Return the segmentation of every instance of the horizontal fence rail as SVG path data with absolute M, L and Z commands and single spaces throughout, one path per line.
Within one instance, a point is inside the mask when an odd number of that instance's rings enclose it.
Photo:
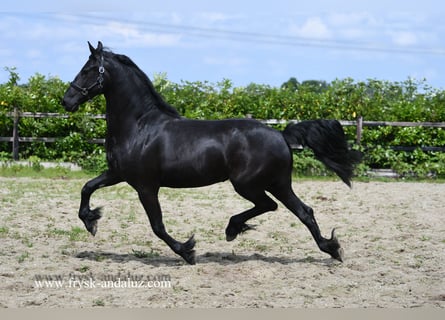
M 71 117 L 71 116 L 67 114 L 53 113 L 47 113 L 27 112 L 18 112 L 19 119 L 20 118 L 55 118 L 66 119 Z M 104 114 L 100 114 L 96 115 L 90 114 L 92 115 L 88 115 L 89 118 L 94 119 L 104 119 L 106 118 Z M 9 112 L 5 115 L 12 118 L 16 116 L 16 111 L 12 112 Z
M 366 126 L 373 127 L 381 126 L 404 127 L 428 127 L 445 128 L 445 122 L 398 122 L 376 121 L 362 121 L 362 126 Z M 275 125 L 286 124 L 292 122 L 298 123 L 302 121 L 298 120 L 286 120 L 270 119 L 268 120 L 259 120 L 263 123 L 269 125 Z M 344 120 L 339 120 L 340 124 L 344 126 L 356 126 L 360 118 L 356 121 Z
M 50 118 L 67 119 L 71 116 L 67 114 L 51 113 L 19 112 L 16 108 L 14 111 L 6 114 L 6 115 L 14 120 L 12 137 L 0 137 L 0 142 L 12 142 L 12 151 L 14 160 L 18 160 L 19 156 L 19 143 L 39 142 L 52 143 L 62 138 L 60 137 L 20 137 L 19 132 L 19 124 L 20 118 Z M 355 143 L 360 144 L 362 135 L 363 127 L 377 127 L 381 126 L 402 127 L 420 127 L 445 128 L 445 122 L 398 122 L 376 121 L 365 121 L 362 117 L 358 117 L 356 121 L 339 120 L 340 124 L 344 126 L 357 126 Z M 430 147 L 426 146 L 422 147 L 415 147 L 395 146 L 391 149 L 398 151 L 412 151 L 419 148 L 425 151 L 436 151 L 445 152 L 445 147 Z M 289 120 L 270 119 L 266 120 L 258 120 L 267 125 L 284 125 L 291 122 L 295 123 L 302 122 L 298 120 Z M 90 143 L 101 144 L 105 144 L 105 139 L 101 138 L 89 140 Z M 105 119 L 105 114 L 100 114 L 98 115 L 88 115 L 86 116 L 92 119 Z M 251 118 L 251 116 L 247 114 L 247 118 Z

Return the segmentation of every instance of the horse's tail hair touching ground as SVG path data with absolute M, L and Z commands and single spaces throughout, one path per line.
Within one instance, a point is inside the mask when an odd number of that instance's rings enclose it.
M 344 183 L 351 187 L 350 179 L 353 175 L 354 165 L 361 161 L 362 155 L 359 151 L 350 150 L 341 124 L 335 120 L 312 120 L 310 121 L 304 121 L 297 123 L 291 123 L 286 127 L 282 133 L 289 146 L 298 148 L 307 147 L 313 150 L 315 157 L 340 177 Z

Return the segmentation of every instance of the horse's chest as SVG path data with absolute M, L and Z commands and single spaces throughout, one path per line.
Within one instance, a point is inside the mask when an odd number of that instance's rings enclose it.
M 131 155 L 128 150 L 128 147 L 126 147 L 126 143 L 119 142 L 116 138 L 112 137 L 107 139 L 106 150 L 107 159 L 109 167 L 114 170 L 119 171 L 126 168 L 130 165 L 132 165 L 127 162 L 131 161 Z
M 140 170 L 143 166 L 145 170 L 147 166 L 147 154 L 152 151 L 148 150 L 153 148 L 147 148 L 147 144 L 137 142 L 137 139 L 128 139 L 124 141 L 120 141 L 116 138 L 112 138 L 107 141 L 106 151 L 107 157 L 107 161 L 110 168 L 118 172 L 122 173 Z M 148 157 L 149 159 L 154 157 Z

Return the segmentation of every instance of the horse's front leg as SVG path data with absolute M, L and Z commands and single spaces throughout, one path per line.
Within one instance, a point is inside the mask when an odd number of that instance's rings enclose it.
M 184 260 L 190 264 L 195 264 L 195 251 L 193 250 L 195 243 L 193 235 L 184 243 L 179 242 L 170 236 L 167 232 L 163 223 L 162 213 L 158 198 L 158 188 L 148 188 L 150 189 L 138 190 L 139 197 L 148 216 L 152 228 L 155 234 L 161 239 L 177 254 L 181 256 Z
M 87 230 L 94 236 L 97 230 L 97 221 L 101 216 L 101 208 L 97 208 L 92 210 L 90 208 L 90 200 L 92 193 L 96 191 L 97 189 L 113 185 L 123 181 L 122 179 L 117 176 L 109 170 L 108 170 L 103 173 L 97 177 L 87 182 L 83 187 L 81 193 L 81 201 L 79 211 L 79 217 L 84 223 Z

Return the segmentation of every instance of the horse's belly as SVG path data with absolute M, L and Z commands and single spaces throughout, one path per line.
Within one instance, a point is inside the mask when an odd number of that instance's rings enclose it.
M 160 175 L 161 185 L 171 187 L 198 187 L 208 185 L 227 180 L 228 178 L 228 170 L 223 149 L 219 144 L 212 141 L 214 143 L 201 143 L 198 145 L 190 145 L 176 146 L 173 151 L 165 152 L 161 158 L 161 168 Z
M 161 175 L 161 186 L 167 187 L 178 188 L 185 188 L 198 187 L 210 185 L 215 183 L 224 181 L 228 179 L 227 175 L 223 172 L 197 172 L 194 168 L 188 167 L 178 169 L 171 169 L 167 172 Z

